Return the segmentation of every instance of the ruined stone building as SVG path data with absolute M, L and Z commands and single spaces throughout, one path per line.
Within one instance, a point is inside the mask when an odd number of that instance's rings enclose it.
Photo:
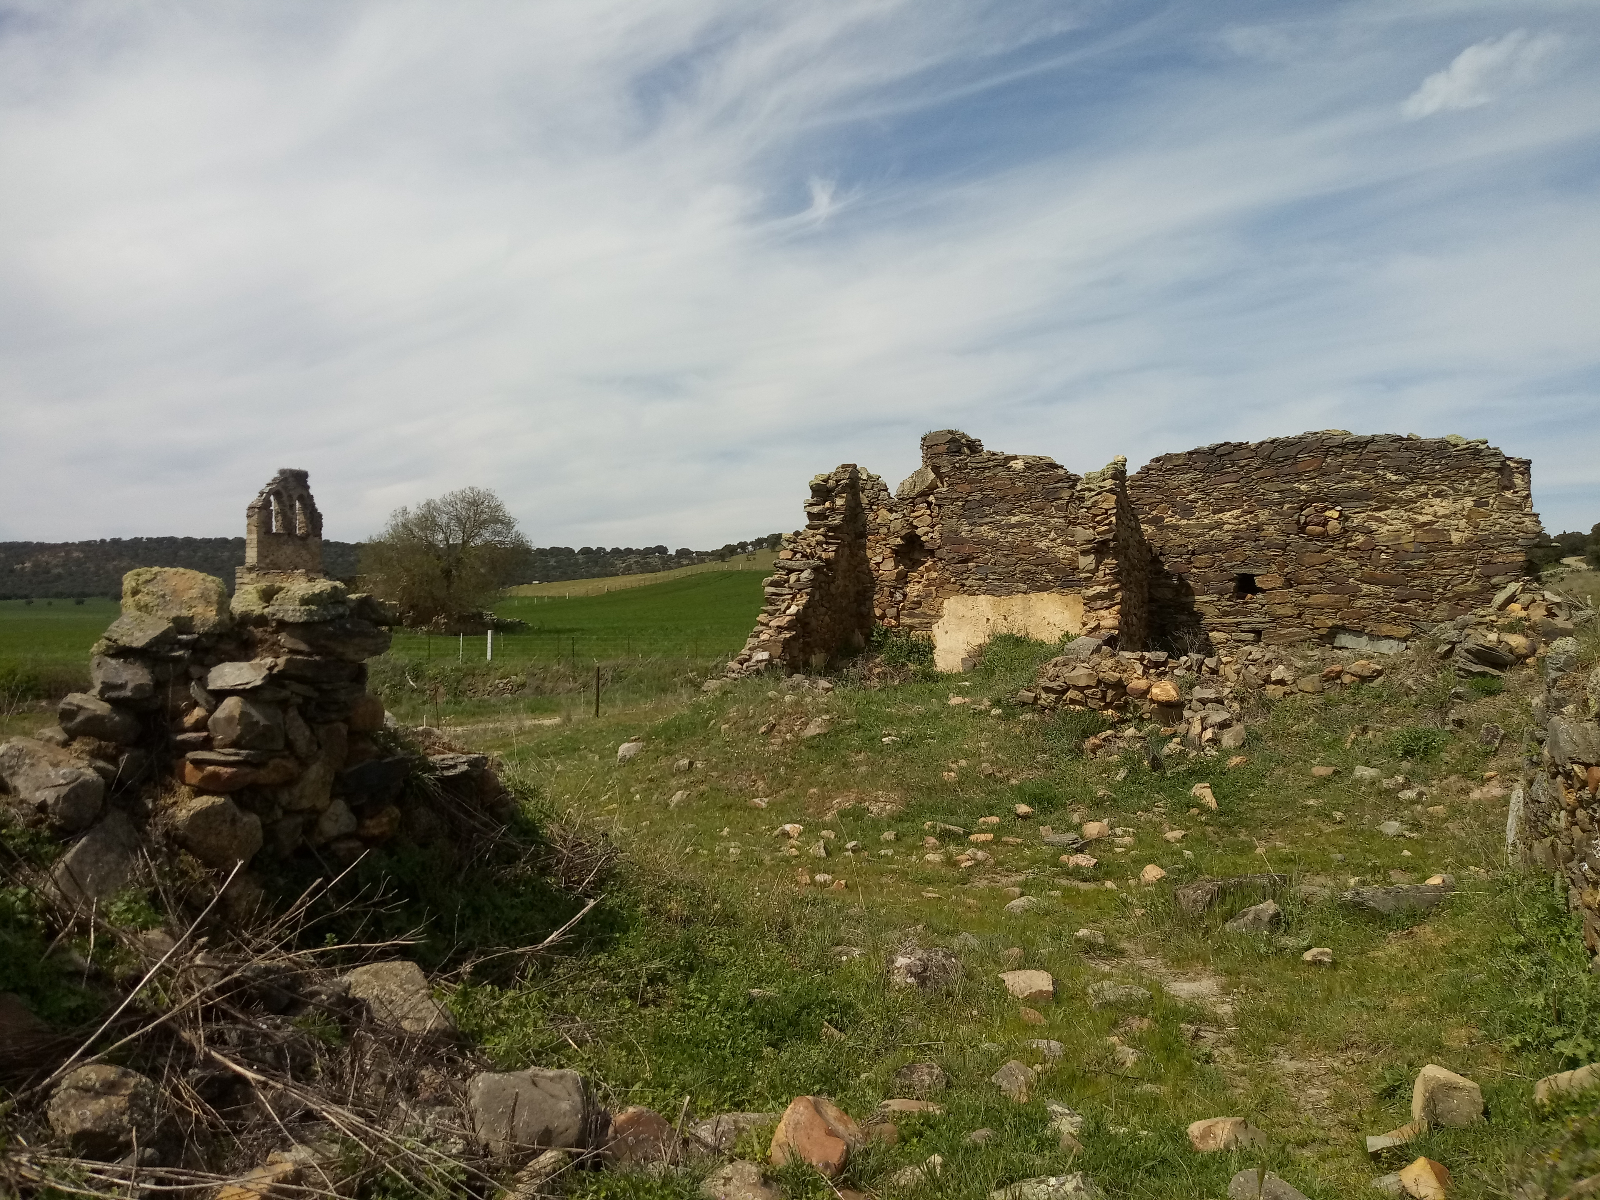
M 281 469 L 246 508 L 246 562 L 236 570 L 236 585 L 277 582 L 284 583 L 322 577 L 322 518 L 310 491 L 307 470 Z
M 1247 642 L 1286 644 L 1313 639 L 1361 648 L 1393 649 L 1427 627 L 1487 603 L 1498 587 L 1522 574 L 1526 548 L 1542 531 L 1531 505 L 1530 465 L 1476 440 L 1321 432 L 1254 443 L 1223 443 L 1154 459 L 1131 476 L 1120 456 L 1101 470 L 1078 476 L 1046 456 L 993 453 L 963 432 L 946 430 L 922 438 L 922 466 L 890 493 L 882 480 L 850 463 L 811 481 L 806 528 L 786 538 L 756 628 L 731 667 L 736 673 L 779 664 L 792 671 L 814 669 L 864 643 L 876 625 L 930 636 L 939 669 L 960 671 L 988 638 L 1004 631 L 1049 641 L 1085 634 L 1114 638 L 1122 649 L 1189 648 Z

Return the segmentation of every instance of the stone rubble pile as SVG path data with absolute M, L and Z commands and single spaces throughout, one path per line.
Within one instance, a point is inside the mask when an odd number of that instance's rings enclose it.
M 1385 675 L 1385 667 L 1369 659 L 1353 659 L 1330 651 L 1337 660 L 1307 673 L 1305 666 L 1284 661 L 1285 654 L 1257 646 L 1240 649 L 1237 653 L 1171 655 L 1162 651 L 1119 651 L 1097 638 L 1081 637 L 1068 644 L 1066 652 L 1042 666 L 1034 685 L 1015 694 L 1016 702 L 1045 710 L 1096 711 L 1117 719 L 1142 719 L 1181 729 L 1183 738 L 1193 747 L 1237 748 L 1244 742 L 1244 706 L 1255 692 L 1276 700 L 1295 692 L 1312 693 L 1370 682 Z M 1115 741 L 1115 731 L 1106 731 L 1090 749 L 1095 752 Z
M 1531 581 L 1516 581 L 1499 591 L 1490 605 L 1436 626 L 1428 636 L 1437 644 L 1439 657 L 1450 659 L 1460 677 L 1501 677 L 1511 668 L 1543 654 L 1549 655 L 1563 639 L 1571 639 L 1579 623 L 1593 616 L 1580 605 Z

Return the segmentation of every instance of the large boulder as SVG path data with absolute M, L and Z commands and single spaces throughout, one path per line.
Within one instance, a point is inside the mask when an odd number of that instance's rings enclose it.
M 187 568 L 137 568 L 123 577 L 122 608 L 124 613 L 141 613 L 169 622 L 178 633 L 207 635 L 223 631 L 231 625 L 229 599 L 226 587 L 220 579 Z
M 47 1106 L 47 1118 L 54 1133 L 69 1145 L 74 1152 L 86 1158 L 107 1161 L 123 1156 L 136 1142 L 147 1145 L 156 1131 L 158 1090 L 153 1082 L 141 1074 L 121 1067 L 99 1064 L 79 1067 L 70 1072 L 56 1088 Z
M 273 705 L 263 704 L 239 695 L 228 695 L 209 716 L 207 727 L 215 747 L 272 751 L 281 750 L 285 744 L 284 710 Z
M 188 796 L 178 801 L 170 811 L 169 819 L 174 838 L 188 852 L 208 866 L 220 869 L 230 869 L 239 862 L 248 862 L 262 848 L 263 836 L 260 818 L 254 813 L 244 811 L 228 796 L 202 793 Z
M 522 1151 L 557 1148 L 587 1149 L 601 1140 L 605 1122 L 585 1079 L 576 1071 L 533 1068 L 519 1072 L 482 1072 L 468 1081 L 466 1109 L 478 1138 L 493 1154 L 508 1155 Z
M 51 871 L 50 882 L 56 893 L 73 905 L 85 907 L 108 900 L 126 887 L 133 876 L 139 860 L 140 844 L 138 834 L 128 817 L 118 810 L 113 809 L 56 861 Z
M 60 835 L 73 834 L 87 827 L 100 814 L 105 792 L 105 781 L 86 763 L 60 748 L 31 738 L 15 738 L 0 746 L 0 779 L 11 794 L 10 803 L 44 819 L 52 831 Z
M 90 660 L 91 694 L 107 702 L 142 703 L 152 700 L 155 694 L 155 680 L 149 667 L 136 659 L 116 658 L 96 654 Z
M 412 1035 L 453 1034 L 456 1028 L 451 1017 L 433 998 L 427 979 L 417 964 L 406 959 L 365 965 L 354 969 L 343 976 L 351 996 L 366 1001 L 375 1020 L 379 1023 Z
M 130 745 L 139 740 L 141 729 L 139 721 L 135 716 L 96 697 L 83 693 L 70 693 L 59 703 L 58 716 L 61 727 L 72 738 L 89 738 L 121 745 Z

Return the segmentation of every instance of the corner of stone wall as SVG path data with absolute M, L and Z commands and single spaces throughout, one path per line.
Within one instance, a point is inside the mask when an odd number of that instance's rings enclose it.
M 1085 518 L 1091 521 L 1092 543 L 1080 547 L 1080 561 L 1086 553 L 1095 557 L 1093 577 L 1084 592 L 1086 634 L 1116 632 L 1118 647 L 1124 650 L 1146 650 L 1150 635 L 1149 585 L 1153 553 L 1147 543 L 1128 494 L 1126 457 L 1118 456 L 1100 470 L 1085 474 L 1079 486 L 1080 505 Z
M 1584 945 L 1600 971 L 1600 661 L 1580 668 L 1581 643 L 1569 634 L 1556 638 L 1540 661 L 1545 687 L 1532 701 L 1536 728 L 1520 781 L 1510 800 L 1506 832 L 1508 857 L 1525 865 L 1550 872 L 1566 884 L 1568 908 L 1581 916 Z M 1575 624 L 1594 628 L 1595 614 L 1556 603 L 1555 618 L 1575 631 Z
M 848 463 L 830 473 L 813 477 L 806 506 L 807 526 L 783 539 L 774 573 L 764 584 L 765 603 L 744 649 L 728 664 L 727 675 L 738 676 L 776 668 L 792 672 L 819 671 L 842 653 L 865 648 L 873 626 L 875 582 L 869 557 L 869 505 L 879 510 L 891 502 L 882 480 Z

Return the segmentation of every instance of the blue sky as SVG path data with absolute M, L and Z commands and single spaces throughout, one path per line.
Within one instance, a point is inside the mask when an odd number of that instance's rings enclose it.
M 1534 460 L 1535 502 L 1552 531 L 1600 522 L 1600 10 L 1596 2 L 1059 2 L 604 0 L 484 3 L 0 3 L 0 539 L 239 533 L 244 504 L 279 466 L 308 468 L 332 538 L 367 537 L 394 507 L 471 483 L 497 489 L 537 544 L 709 545 L 797 526 L 807 478 L 852 460 L 896 482 L 915 467 L 919 434 L 955 425 L 1003 451 L 1049 454 L 1076 471 L 1204 444 L 1329 428 L 1477 437 Z

